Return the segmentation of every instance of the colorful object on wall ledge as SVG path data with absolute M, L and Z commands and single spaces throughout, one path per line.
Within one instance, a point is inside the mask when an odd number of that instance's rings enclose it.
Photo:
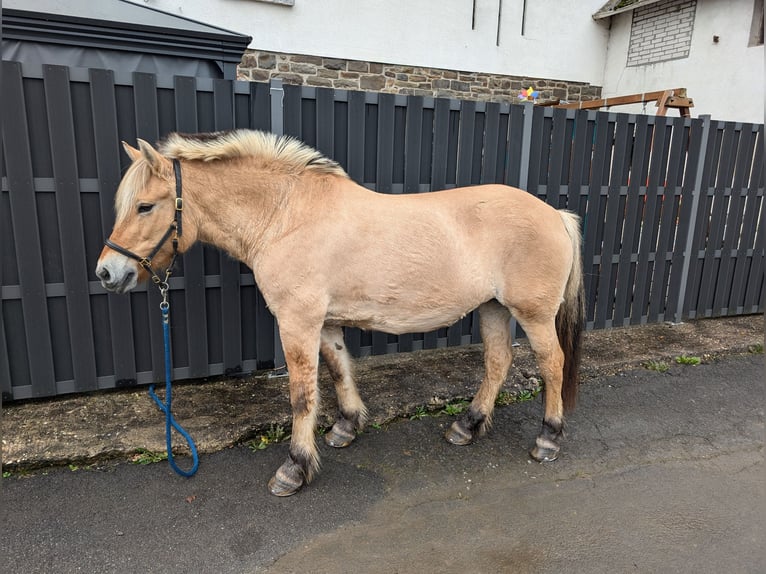
M 517 95 L 520 100 L 524 100 L 535 101 L 539 96 L 539 92 L 535 90 L 531 87 L 527 89 L 523 90 Z

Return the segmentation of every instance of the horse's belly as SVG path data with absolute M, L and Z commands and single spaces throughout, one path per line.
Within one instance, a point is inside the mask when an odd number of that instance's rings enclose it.
M 383 332 L 397 335 L 407 333 L 426 332 L 451 325 L 476 308 L 481 302 L 474 304 L 468 304 L 460 306 L 449 306 L 438 308 L 425 308 L 417 309 L 407 306 L 370 305 L 363 309 L 358 307 L 344 310 L 337 309 L 329 311 L 326 319 L 327 323 Z

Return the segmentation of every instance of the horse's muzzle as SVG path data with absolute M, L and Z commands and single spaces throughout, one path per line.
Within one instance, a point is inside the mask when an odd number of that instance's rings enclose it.
M 137 271 L 128 263 L 119 264 L 113 261 L 107 260 L 98 263 L 95 273 L 99 278 L 103 287 L 108 291 L 118 293 L 124 293 L 134 288 L 137 284 Z

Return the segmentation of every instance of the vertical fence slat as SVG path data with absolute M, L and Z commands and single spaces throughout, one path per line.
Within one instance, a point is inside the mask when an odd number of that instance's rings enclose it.
M 731 302 L 735 307 L 737 313 L 748 312 L 744 303 L 744 296 L 748 279 L 754 262 L 760 256 L 754 251 L 755 243 L 755 232 L 758 223 L 759 209 L 761 203 L 758 193 L 759 175 L 763 168 L 764 157 L 763 136 L 763 127 L 746 126 L 752 131 L 753 165 L 745 167 L 750 169 L 742 183 L 742 192 L 745 193 L 744 202 L 742 227 L 737 250 L 735 269 L 732 284 Z
M 485 114 L 483 146 L 483 153 L 480 183 L 484 184 L 489 183 L 501 183 L 496 180 L 497 176 L 498 154 L 498 144 L 500 117 L 500 104 L 495 102 L 488 102 L 486 105 Z
M 208 331 L 205 286 L 204 249 L 200 243 L 185 252 L 182 259 L 183 267 L 183 278 L 186 318 L 186 343 L 188 351 L 188 377 L 203 377 L 209 375 L 208 340 Z M 198 111 L 196 78 L 176 76 L 174 80 L 175 122 L 177 130 L 186 133 L 194 133 L 198 131 Z
M 376 178 L 376 191 L 380 193 L 392 193 L 393 184 L 394 138 L 395 98 L 393 94 L 380 94 L 378 100 Z M 372 354 L 386 354 L 388 347 L 388 334 L 376 331 L 372 331 Z
M 348 95 L 348 156 L 346 160 L 347 172 L 352 180 L 363 183 L 365 170 L 364 161 L 365 121 L 366 105 L 364 92 L 350 91 Z M 351 354 L 358 357 L 361 353 L 361 330 L 357 328 L 345 328 L 345 340 Z
M 561 190 L 565 158 L 565 152 L 567 141 L 567 109 L 552 109 L 553 132 L 552 132 L 551 151 L 547 187 L 546 202 L 556 208 L 561 207 L 562 202 L 560 190 Z
M 28 355 L 27 359 L 31 390 L 26 397 L 52 396 L 56 394 L 56 386 L 47 302 L 46 297 L 31 158 L 31 143 L 28 137 L 27 114 L 20 63 L 3 61 L 3 85 L 2 128 L 10 203 L 11 217 L 14 222 L 22 308 L 27 329 L 24 334 Z
M 640 224 L 640 216 L 643 212 L 643 198 L 639 195 L 641 184 L 641 168 L 644 162 L 644 157 L 648 127 L 647 117 L 643 115 L 637 117 L 635 125 L 635 133 L 632 139 L 632 155 L 630 159 L 631 172 L 628 184 L 628 192 L 625 204 L 625 215 L 624 228 L 619 254 L 617 277 L 615 292 L 616 299 L 615 308 L 616 317 L 615 322 L 619 325 L 626 325 L 630 323 L 629 295 L 633 294 L 634 275 L 631 273 L 633 269 L 632 257 L 634 253 L 634 238 Z
M 222 332 L 224 373 L 229 374 L 242 371 L 241 324 L 241 307 L 239 294 L 240 288 L 240 263 L 221 252 L 220 257 L 221 287 L 220 292 L 221 298 Z M 213 83 L 214 114 L 216 130 L 229 130 L 234 128 L 233 99 L 233 83 L 229 80 L 223 80 L 215 79 Z
M 76 391 L 88 391 L 97 389 L 97 380 L 88 281 L 88 271 L 85 267 L 85 247 L 74 129 L 68 67 L 45 65 L 43 71 L 51 144 L 51 148 L 56 200 L 66 293 L 66 303 L 70 342 L 69 354 L 71 358 Z
M 136 133 L 137 137 L 153 143 L 160 138 L 159 127 L 156 78 L 153 74 L 133 72 L 135 117 L 136 121 Z M 161 299 L 158 291 L 150 285 L 147 288 L 147 302 L 148 324 L 152 369 L 152 379 L 157 382 L 164 378 L 164 360 L 162 327 L 158 309 Z
M 670 285 L 670 292 L 679 294 L 673 321 L 678 323 L 683 320 L 687 297 L 690 291 L 688 287 L 690 263 L 696 258 L 696 250 L 694 246 L 696 215 L 700 202 L 700 183 L 704 159 L 704 140 L 709 134 L 709 119 L 700 120 L 693 120 L 689 131 L 686 163 L 682 185 L 681 208 L 677 233 L 678 238 L 673 260 L 674 271 Z
M 120 150 L 117 122 L 117 113 L 113 72 L 93 69 L 89 71 L 96 159 L 100 190 L 99 196 L 102 225 L 102 231 L 105 237 L 110 234 L 114 224 L 114 197 L 121 179 L 119 156 Z M 131 297 L 111 293 L 106 295 L 109 315 L 109 335 L 111 342 L 115 386 L 124 386 L 136 384 L 136 373 L 134 335 L 131 317 Z M 98 330 L 95 336 L 101 337 Z

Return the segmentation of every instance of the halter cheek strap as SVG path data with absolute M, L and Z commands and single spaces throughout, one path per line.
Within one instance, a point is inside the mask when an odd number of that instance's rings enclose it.
M 146 258 L 141 256 L 115 243 L 109 239 L 105 239 L 105 245 L 121 254 L 137 261 L 150 275 L 154 283 L 167 290 L 167 283 L 172 272 L 172 269 L 178 254 L 178 240 L 182 234 L 182 215 L 183 209 L 181 169 L 179 160 L 173 159 L 173 165 L 174 169 L 176 194 L 175 203 L 175 217 L 164 234 Z M 152 260 L 172 236 L 173 255 L 165 273 L 165 279 L 160 278 L 152 266 Z

